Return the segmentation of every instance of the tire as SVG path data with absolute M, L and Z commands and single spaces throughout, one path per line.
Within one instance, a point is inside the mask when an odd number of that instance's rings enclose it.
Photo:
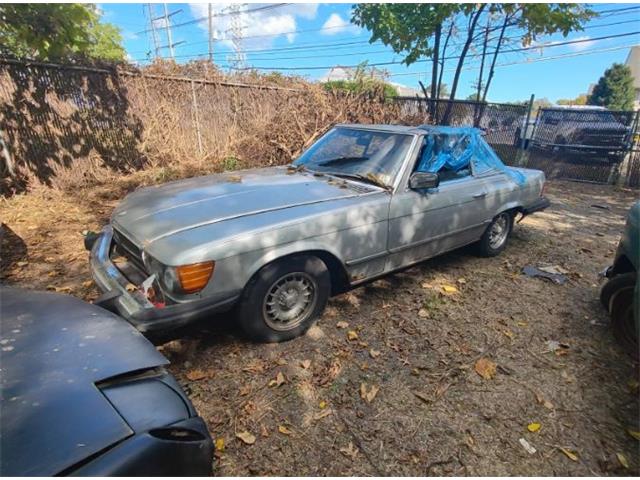
M 626 351 L 638 358 L 638 338 L 633 313 L 634 291 L 635 285 L 623 287 L 616 291 L 612 296 L 610 300 L 611 325 L 614 336 Z
M 251 340 L 259 342 L 280 342 L 292 339 L 305 333 L 324 310 L 331 290 L 330 274 L 324 262 L 317 257 L 306 255 L 300 255 L 285 258 L 265 266 L 256 274 L 245 288 L 237 312 L 239 322 L 244 332 Z
M 601 303 L 608 312 L 611 312 L 610 305 L 610 301 L 613 295 L 622 288 L 635 285 L 636 279 L 636 272 L 628 272 L 626 273 L 616 275 L 608 280 L 601 289 L 600 296 Z
M 494 218 L 488 226 L 483 235 L 478 243 L 478 254 L 485 257 L 494 257 L 501 253 L 506 247 L 510 235 L 513 228 L 513 213 L 507 211 L 499 214 Z M 499 228 L 500 224 L 504 230 L 501 234 L 498 242 L 495 236 L 495 229 Z

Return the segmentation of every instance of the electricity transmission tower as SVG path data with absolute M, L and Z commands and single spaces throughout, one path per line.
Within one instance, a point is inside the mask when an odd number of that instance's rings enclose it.
M 152 3 L 147 4 L 149 15 L 150 28 L 148 30 L 151 34 L 154 47 L 155 58 L 162 57 L 161 53 L 161 49 L 168 47 L 170 58 L 175 60 L 174 47 L 182 43 L 186 43 L 183 41 L 174 43 L 172 40 L 170 17 L 182 12 L 182 8 L 169 13 L 166 2 L 164 5 L 163 14 L 159 16 L 155 17 L 155 9 Z M 157 24 L 161 20 L 166 33 L 167 41 L 167 45 L 159 45 L 159 35 L 157 29 L 162 28 Z
M 243 47 L 243 32 L 244 28 L 242 14 L 242 9 L 246 4 L 233 4 L 228 7 L 228 12 L 231 18 L 230 23 L 231 28 L 230 28 L 232 44 L 233 44 L 234 54 L 228 57 L 229 62 L 231 67 L 237 69 L 243 69 L 246 65 L 246 56 Z

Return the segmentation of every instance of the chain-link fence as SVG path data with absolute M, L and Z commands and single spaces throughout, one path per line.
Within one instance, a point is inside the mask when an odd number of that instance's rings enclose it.
M 638 156 L 633 154 L 634 132 L 637 132 L 638 113 L 630 111 L 613 111 L 588 108 L 544 108 L 539 110 L 537 117 L 528 137 L 528 167 L 543 169 L 550 177 L 582 180 L 603 183 L 624 182 L 625 178 L 619 178 L 637 169 Z
M 637 115 L 631 112 L 578 112 L 543 108 L 535 121 L 530 119 L 530 105 L 438 100 L 431 101 L 415 97 L 385 98 L 381 95 L 326 92 L 321 86 L 290 78 L 284 86 L 274 85 L 257 77 L 246 83 L 121 71 L 110 69 L 42 64 L 0 59 L 0 192 L 19 191 L 34 182 L 57 186 L 76 185 L 83 180 L 107 179 L 114 172 L 135 170 L 147 165 L 164 166 L 194 164 L 200 172 L 286 163 L 336 122 L 471 125 L 484 129 L 487 139 L 506 164 L 543 169 L 548 176 L 604 182 L 624 181 L 637 187 L 640 168 L 640 154 L 631 147 L 633 132 L 637 132 Z

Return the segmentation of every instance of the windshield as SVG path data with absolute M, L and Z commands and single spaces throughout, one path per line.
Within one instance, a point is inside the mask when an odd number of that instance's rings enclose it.
M 341 127 L 336 127 L 330 131 L 308 149 L 293 164 L 297 166 L 302 166 L 316 172 L 348 177 L 365 179 L 381 185 L 391 186 L 411 145 L 413 139 L 412 135 L 399 134 L 364 130 Z

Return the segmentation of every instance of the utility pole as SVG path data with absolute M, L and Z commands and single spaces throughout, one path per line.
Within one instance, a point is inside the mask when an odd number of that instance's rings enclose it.
M 157 60 L 160 48 L 158 42 L 158 38 L 155 26 L 155 18 L 154 20 L 155 15 L 153 10 L 153 6 L 151 3 L 147 3 L 150 26 L 150 28 L 152 35 L 152 39 L 154 47 L 154 55 Z
M 167 3 L 163 3 L 164 9 L 164 14 L 165 26 L 168 42 L 168 46 L 170 54 L 172 60 L 175 60 L 172 38 L 171 33 L 171 29 L 169 23 L 169 15 L 167 7 Z
M 213 64 L 213 43 L 212 20 L 212 5 L 210 2 L 208 5 L 208 36 L 209 58 L 209 62 Z

